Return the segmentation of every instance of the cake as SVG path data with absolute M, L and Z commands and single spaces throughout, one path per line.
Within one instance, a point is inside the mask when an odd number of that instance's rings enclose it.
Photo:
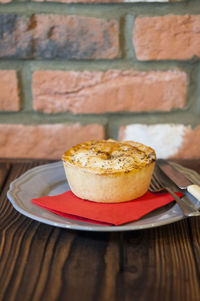
M 143 195 L 147 192 L 151 179 L 155 164 L 156 156 L 155 151 L 151 148 L 140 143 L 131 141 L 124 141 L 122 142 L 109 139 L 107 140 L 93 140 L 79 144 L 69 149 L 63 154 L 62 159 L 67 179 L 70 187 L 73 193 L 80 198 L 96 202 L 109 203 L 118 203 L 133 200 Z

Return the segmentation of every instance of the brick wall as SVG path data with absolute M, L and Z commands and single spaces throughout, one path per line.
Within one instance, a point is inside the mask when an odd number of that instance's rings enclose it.
M 48 158 L 59 159 L 64 151 L 70 146 L 86 140 L 98 138 L 109 138 L 140 141 L 155 148 L 159 157 L 170 158 L 200 158 L 200 1 L 194 0 L 92 0 L 48 0 L 22 1 L 0 0 L 0 157 L 31 158 Z

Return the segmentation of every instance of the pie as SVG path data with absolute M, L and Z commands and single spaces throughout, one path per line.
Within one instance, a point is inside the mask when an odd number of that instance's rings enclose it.
M 73 193 L 80 198 L 96 202 L 109 203 L 118 203 L 133 200 L 143 195 L 147 192 L 151 179 L 155 164 L 156 156 L 155 152 L 152 148 L 137 142 L 131 141 L 117 141 L 110 139 L 106 140 L 93 140 L 79 144 L 69 149 L 63 154 L 62 158 L 67 179 L 70 187 Z

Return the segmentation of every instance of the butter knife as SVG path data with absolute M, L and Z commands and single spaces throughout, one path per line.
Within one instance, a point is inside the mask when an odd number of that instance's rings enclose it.
M 192 183 L 192 182 L 185 177 L 185 175 L 180 172 L 176 169 L 166 160 L 162 159 L 158 159 L 157 162 L 157 164 L 162 171 L 163 171 L 165 175 L 167 175 L 170 180 L 175 183 L 178 188 L 182 190 L 186 190 L 199 201 L 200 201 L 200 186 L 197 185 Z

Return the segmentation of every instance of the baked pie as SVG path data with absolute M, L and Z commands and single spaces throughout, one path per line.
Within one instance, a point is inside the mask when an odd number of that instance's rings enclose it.
M 155 164 L 156 156 L 155 151 L 151 148 L 140 143 L 131 141 L 117 141 L 110 139 L 108 140 L 94 140 L 79 144 L 71 148 L 64 153 L 62 158 L 67 179 L 73 193 L 80 198 L 96 202 L 109 203 L 116 203 L 128 201 L 138 198 L 147 192 L 151 179 Z

